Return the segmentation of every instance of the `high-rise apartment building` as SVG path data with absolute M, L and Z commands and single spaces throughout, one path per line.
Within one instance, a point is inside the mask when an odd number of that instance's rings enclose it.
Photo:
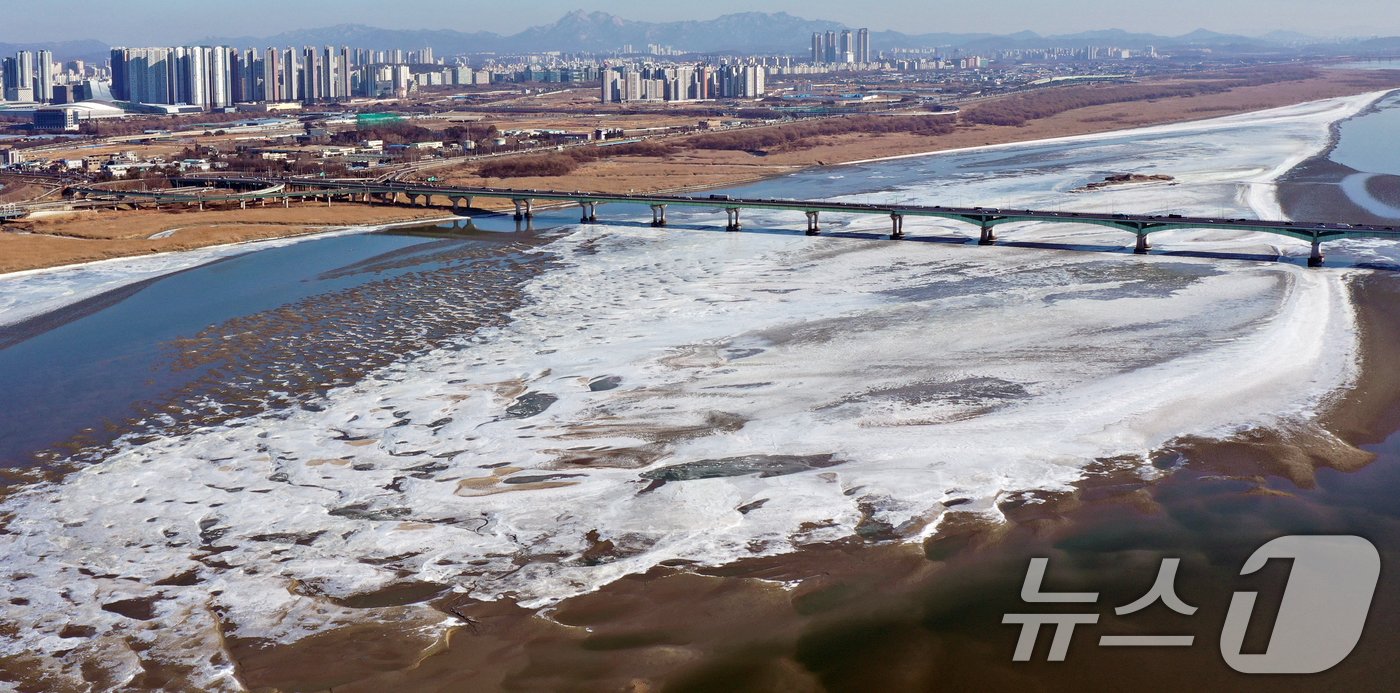
M 35 52 L 35 69 L 34 96 L 35 100 L 46 103 L 51 102 L 53 98 L 54 78 L 54 66 L 52 53 L 46 49 Z
M 342 46 L 339 51 L 339 58 L 338 71 L 336 77 L 338 82 L 337 95 L 339 98 L 348 99 L 353 95 L 352 86 L 352 73 L 353 65 L 351 59 L 350 48 Z
M 130 96 L 126 70 L 127 56 L 127 48 L 113 48 L 110 52 L 109 70 L 111 75 L 111 90 L 115 100 L 129 100 Z
M 837 32 L 833 30 L 822 32 L 815 32 L 811 35 L 810 50 L 810 63 L 815 64 L 832 64 L 836 63 L 849 64 L 856 63 L 865 64 L 870 62 L 869 30 L 864 28 L 853 31 L 848 29 Z
M 208 75 L 209 81 L 208 91 L 209 107 L 214 108 L 225 108 L 232 105 L 232 55 L 230 49 L 226 47 L 207 48 Z
M 340 95 L 336 93 L 337 81 L 334 76 L 338 68 L 335 50 L 332 46 L 324 46 L 321 55 L 321 68 L 317 74 L 320 98 L 325 99 L 335 99 Z
M 319 51 L 314 47 L 305 47 L 303 51 L 304 57 L 302 68 L 302 84 L 300 100 L 305 103 L 312 103 L 320 100 L 324 97 L 321 88 L 322 82 L 320 75 L 325 68 L 323 59 Z
M 605 102 L 653 101 L 686 101 L 722 98 L 757 98 L 764 95 L 766 88 L 766 73 L 763 65 L 731 64 L 716 68 L 706 65 L 654 66 L 628 66 L 606 69 L 601 74 L 600 97 Z
M 136 48 L 124 50 L 124 69 L 126 81 L 123 92 L 127 100 L 144 103 L 163 104 L 175 103 L 171 93 L 174 80 L 173 60 L 174 50 L 167 48 Z
M 11 101 L 36 101 L 36 95 L 34 85 L 34 58 L 33 53 L 26 51 L 18 51 L 13 58 L 4 58 L 3 63 L 3 89 L 0 93 L 4 100 Z
M 265 85 L 264 100 L 271 102 L 279 102 L 284 100 L 283 75 L 280 51 L 274 48 L 269 48 L 264 51 L 263 66 L 265 77 Z

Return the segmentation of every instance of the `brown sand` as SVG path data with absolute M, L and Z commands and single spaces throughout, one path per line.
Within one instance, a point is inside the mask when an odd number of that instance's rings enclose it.
M 6 225 L 0 235 L 0 273 L 160 252 L 183 250 L 222 244 L 306 234 L 342 226 L 391 223 L 419 219 L 435 219 L 449 216 L 443 209 L 369 206 L 339 203 L 332 207 L 313 203 L 295 203 L 290 209 L 270 204 L 267 208 L 235 209 L 211 211 L 93 210 Z M 149 236 L 176 228 L 170 237 L 153 239 Z

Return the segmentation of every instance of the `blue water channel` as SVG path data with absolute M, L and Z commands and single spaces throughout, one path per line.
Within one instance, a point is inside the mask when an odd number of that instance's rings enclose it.
M 204 374 L 201 368 L 171 368 L 169 344 L 229 320 L 294 305 L 310 297 L 347 291 L 363 285 L 452 265 L 470 273 L 476 260 L 443 256 L 444 246 L 472 247 L 499 244 L 504 233 L 438 237 L 393 232 L 332 236 L 238 255 L 148 281 L 137 290 L 94 299 L 74 319 L 38 333 L 22 324 L 1 329 L 10 345 L 0 350 L 0 392 L 4 393 L 5 415 L 0 417 L 0 462 L 7 466 L 21 465 L 29 454 L 62 441 L 86 429 L 98 429 L 138 411 L 138 402 L 155 400 Z M 513 231 L 513 223 L 507 218 L 482 225 Z M 452 223 L 426 229 L 451 232 Z

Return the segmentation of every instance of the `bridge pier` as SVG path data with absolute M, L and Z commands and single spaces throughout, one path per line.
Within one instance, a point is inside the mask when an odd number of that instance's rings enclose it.
M 1139 232 L 1136 237 L 1136 243 L 1134 251 L 1135 254 L 1147 254 L 1151 247 L 1146 233 Z
M 981 226 L 979 240 L 979 245 L 987 246 L 994 245 L 997 239 L 992 226 L 984 221 Z
M 812 236 L 820 234 L 819 217 L 819 211 L 806 211 L 807 223 L 806 235 Z
M 902 214 L 895 213 L 891 213 L 890 216 L 892 224 L 892 228 L 890 238 L 892 240 L 904 239 L 903 223 L 904 217 Z
M 1323 265 L 1325 257 L 1321 249 L 1321 239 L 1315 236 L 1311 242 L 1311 250 L 1308 262 L 1308 267 L 1319 267 Z
M 653 204 L 651 207 L 653 214 L 653 219 L 651 223 L 652 227 L 662 227 L 666 226 L 667 222 L 665 214 L 666 212 L 666 204 Z
M 528 199 L 514 199 L 513 202 L 515 210 L 514 219 L 518 221 L 524 219 L 530 219 L 533 217 L 532 208 L 532 201 Z
M 726 208 L 726 212 L 728 220 L 726 227 L 726 231 L 738 231 L 741 229 L 740 218 L 740 208 Z

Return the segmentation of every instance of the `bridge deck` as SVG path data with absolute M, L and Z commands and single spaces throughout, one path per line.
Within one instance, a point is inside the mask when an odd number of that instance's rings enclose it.
M 1017 222 L 1051 222 L 1092 224 L 1119 229 L 1141 236 L 1156 232 L 1175 229 L 1212 229 L 1263 232 L 1287 236 L 1307 241 L 1322 241 L 1342 238 L 1369 237 L 1400 240 L 1400 229 L 1390 226 L 1297 221 L 1281 221 L 1166 215 L 1110 214 L 1085 212 L 900 204 L 874 204 L 812 200 L 749 198 L 737 198 L 719 195 L 610 194 L 578 191 L 532 190 L 480 187 L 452 187 L 425 183 L 326 179 L 198 175 L 182 179 L 223 185 L 276 184 L 315 188 L 334 194 L 345 194 L 350 192 L 462 198 L 482 197 L 524 201 L 555 201 L 594 204 L 613 203 L 668 205 L 722 209 L 768 209 L 805 212 L 937 217 L 974 224 L 986 228 Z

